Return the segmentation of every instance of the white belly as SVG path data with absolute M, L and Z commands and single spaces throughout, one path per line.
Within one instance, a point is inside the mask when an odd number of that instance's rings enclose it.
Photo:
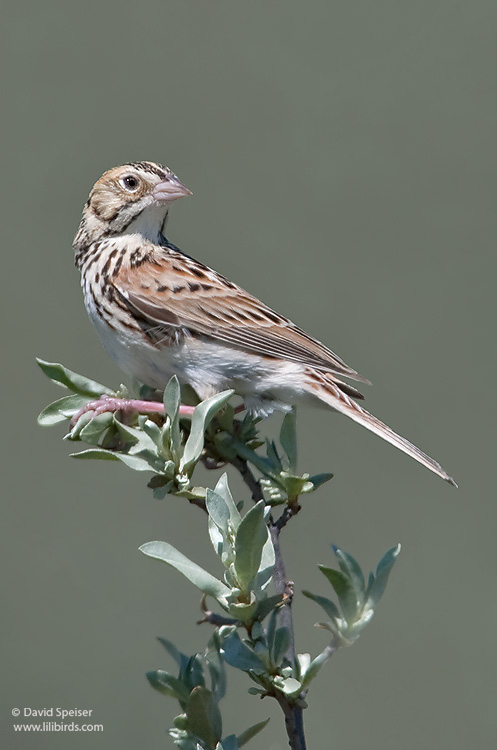
M 244 399 L 247 409 L 263 414 L 269 413 L 275 408 L 282 408 L 301 400 L 305 390 L 302 385 L 303 364 L 264 358 L 217 342 L 187 337 L 179 344 L 160 347 L 149 345 L 134 332 L 123 327 L 117 331 L 110 329 L 100 317 L 91 302 L 91 298 L 87 298 L 87 310 L 107 352 L 125 373 L 142 383 L 162 391 L 169 380 L 175 374 L 181 383 L 191 385 L 202 399 L 221 391 L 231 388 Z

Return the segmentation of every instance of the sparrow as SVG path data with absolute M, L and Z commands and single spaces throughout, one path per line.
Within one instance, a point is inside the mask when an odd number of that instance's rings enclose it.
M 189 256 L 166 238 L 165 225 L 173 202 L 192 193 L 169 168 L 149 161 L 127 163 L 106 171 L 95 184 L 84 207 L 81 222 L 73 243 L 76 267 L 80 270 L 85 306 L 107 352 L 125 373 L 144 384 L 162 391 L 173 374 L 183 384 L 191 386 L 202 400 L 225 389 L 233 389 L 243 400 L 245 408 L 257 416 L 267 416 L 276 409 L 287 410 L 296 404 L 319 404 L 344 414 L 398 448 L 453 485 L 457 486 L 441 465 L 365 410 L 358 402 L 364 396 L 347 381 L 370 382 L 324 345 L 221 274 Z

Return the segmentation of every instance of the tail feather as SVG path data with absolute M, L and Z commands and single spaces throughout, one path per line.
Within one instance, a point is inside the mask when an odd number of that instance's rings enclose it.
M 443 469 L 441 465 L 410 442 L 396 433 L 389 427 L 364 409 L 345 393 L 339 383 L 335 383 L 332 377 L 313 371 L 309 375 L 309 384 L 311 392 L 338 412 L 342 413 L 371 431 L 413 458 L 453 486 L 458 486 L 452 477 Z

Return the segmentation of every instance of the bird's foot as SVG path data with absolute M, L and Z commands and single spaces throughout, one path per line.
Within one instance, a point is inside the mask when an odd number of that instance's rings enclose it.
M 70 424 L 72 429 L 83 414 L 91 412 L 94 417 L 103 413 L 120 411 L 126 414 L 134 413 L 147 414 L 165 414 L 164 404 L 161 402 L 113 397 L 102 395 L 99 399 L 89 402 L 72 417 Z M 180 405 L 178 413 L 182 416 L 191 416 L 194 410 L 194 406 Z

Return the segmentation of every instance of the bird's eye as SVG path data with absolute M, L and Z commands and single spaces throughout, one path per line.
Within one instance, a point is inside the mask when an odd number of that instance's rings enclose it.
M 120 179 L 121 185 L 129 192 L 133 192 L 137 190 L 139 186 L 139 180 L 136 176 L 132 175 L 127 175 Z

